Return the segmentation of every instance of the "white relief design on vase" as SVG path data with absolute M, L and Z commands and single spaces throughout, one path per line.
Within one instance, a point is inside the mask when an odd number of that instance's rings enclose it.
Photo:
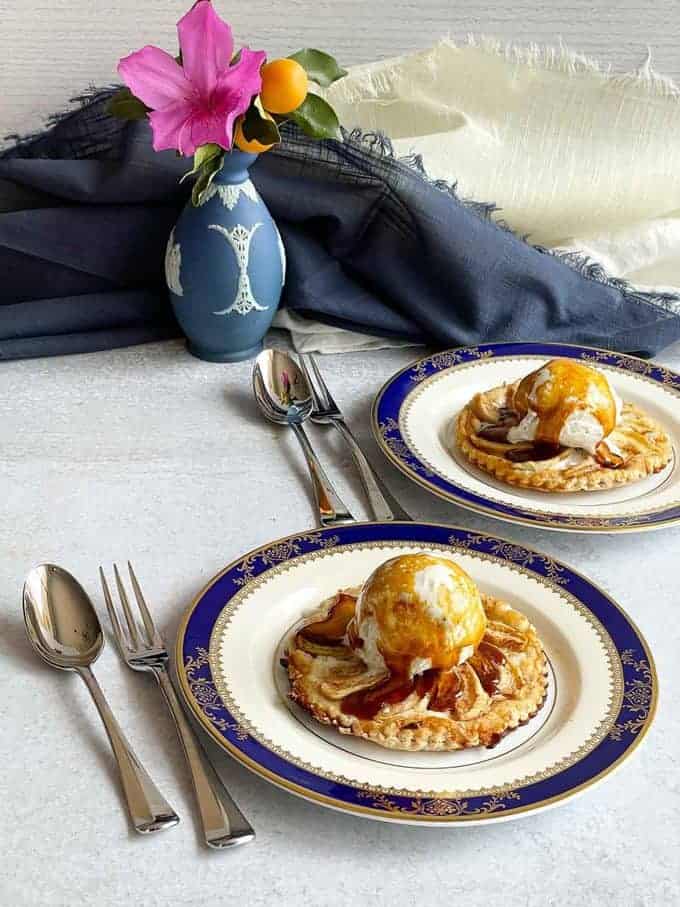
M 282 276 L 281 277 L 281 286 L 283 287 L 285 283 L 286 273 L 286 262 L 287 262 L 284 244 L 283 243 L 282 238 L 278 229 L 275 224 L 278 247 L 280 256 Z
M 259 305 L 254 297 L 248 273 L 251 240 L 256 231 L 262 224 L 258 222 L 249 229 L 239 224 L 230 229 L 217 224 L 212 224 L 207 228 L 222 233 L 233 249 L 236 256 L 239 272 L 236 295 L 231 305 L 227 308 L 214 312 L 215 315 L 227 315 L 233 312 L 242 315 L 247 315 L 251 310 L 264 311 L 269 307 Z
M 218 195 L 222 203 L 228 210 L 232 211 L 238 203 L 242 194 L 254 202 L 259 201 L 259 196 L 255 187 L 251 180 L 249 179 L 239 184 L 221 184 L 211 183 L 204 194 L 201 202 L 201 206 L 205 204 L 216 195 Z
M 175 295 L 183 296 L 183 290 L 180 279 L 181 259 L 181 248 L 179 243 L 175 243 L 174 238 L 174 227 L 170 234 L 166 248 L 165 261 L 165 271 L 166 281 L 169 288 Z

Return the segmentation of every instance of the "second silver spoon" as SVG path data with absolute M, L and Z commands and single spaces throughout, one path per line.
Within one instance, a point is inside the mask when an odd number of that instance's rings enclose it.
M 253 372 L 253 389 L 256 400 L 265 417 L 272 422 L 292 428 L 302 448 L 309 470 L 319 514 L 319 520 L 322 527 L 346 524 L 356 521 L 334 488 L 319 461 L 304 430 L 303 423 L 311 414 L 313 406 L 310 389 L 304 376 L 293 359 L 287 353 L 277 350 L 267 349 L 257 357 Z

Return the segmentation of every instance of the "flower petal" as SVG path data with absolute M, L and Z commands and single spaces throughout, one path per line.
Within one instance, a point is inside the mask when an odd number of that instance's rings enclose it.
M 171 103 L 191 97 L 192 88 L 183 71 L 170 54 L 155 46 L 147 46 L 120 60 L 118 66 L 118 73 L 134 95 L 150 108 L 157 109 L 165 107 Z
M 252 51 L 244 46 L 240 51 L 238 61 L 226 71 L 220 74 L 218 81 L 218 89 L 227 84 L 231 86 L 238 85 L 243 94 L 247 94 L 249 102 L 254 95 L 260 92 L 262 84 L 260 70 L 266 59 L 266 53 L 262 51 Z
M 218 73 L 228 67 L 233 53 L 233 38 L 230 26 L 219 17 L 209 0 L 199 0 L 185 16 L 178 22 L 177 27 L 184 71 L 187 77 L 204 98 L 208 98 L 216 83 Z
M 245 112 L 250 105 L 253 96 L 260 92 L 262 83 L 260 69 L 266 59 L 266 54 L 262 51 L 253 52 L 246 48 L 241 48 L 239 61 L 221 73 L 218 78 L 216 88 L 213 94 L 213 107 L 223 110 L 225 114 L 236 110 L 236 115 Z
M 231 147 L 231 135 L 226 133 L 226 115 L 217 113 L 194 113 L 186 136 L 183 135 L 182 140 L 186 146 L 196 148 L 209 143 L 214 143 L 227 150 Z
M 153 134 L 153 147 L 155 151 L 170 150 L 178 150 L 184 154 L 193 154 L 194 149 L 182 147 L 183 128 L 192 118 L 192 106 L 188 101 L 182 100 L 169 105 L 161 110 L 152 111 L 149 115 L 150 122 Z
M 221 116 L 222 137 L 210 139 L 226 148 L 230 148 L 232 144 L 234 121 L 248 109 L 254 95 L 258 94 L 261 88 L 260 69 L 266 58 L 266 54 L 262 51 L 253 52 L 246 48 L 242 48 L 238 62 L 218 75 L 216 87 L 213 91 L 211 109 Z
M 243 111 L 233 110 L 228 114 L 224 123 L 224 138 L 223 140 L 226 144 L 226 148 L 231 148 L 233 144 L 233 134 L 235 121 L 240 114 L 246 110 L 249 105 L 249 101 Z

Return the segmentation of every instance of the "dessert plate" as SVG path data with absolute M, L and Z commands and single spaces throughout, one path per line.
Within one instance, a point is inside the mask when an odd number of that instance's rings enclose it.
M 202 726 L 222 748 L 266 780 L 314 802 L 363 816 L 404 823 L 445 825 L 501 821 L 534 812 L 566 800 L 607 776 L 638 746 L 654 717 L 658 683 L 650 651 L 635 625 L 611 599 L 582 576 L 548 556 L 504 540 L 448 526 L 411 523 L 363 523 L 289 536 L 250 553 L 226 567 L 200 594 L 183 618 L 177 641 L 177 666 L 183 696 Z M 497 746 L 448 753 L 391 751 L 320 725 L 287 700 L 287 676 L 279 661 L 281 640 L 298 619 L 340 588 L 360 584 L 388 557 L 422 551 L 453 557 L 483 591 L 506 600 L 529 618 L 538 631 L 549 661 L 549 692 L 543 707 L 526 725 L 505 736 Z
M 451 350 L 422 359 L 393 376 L 378 393 L 372 411 L 372 426 L 377 442 L 388 459 L 412 480 L 445 500 L 507 521 L 559 530 L 599 532 L 635 531 L 658 528 L 680 521 L 680 376 L 666 368 L 632 356 L 585 347 L 548 343 L 501 343 Z M 656 475 L 615 489 L 567 494 L 534 491 L 503 484 L 469 463 L 452 441 L 453 420 L 475 393 L 517 380 L 549 359 L 559 357 L 577 359 L 603 370 L 620 397 L 638 404 L 661 423 L 671 438 L 674 454 L 671 463 Z

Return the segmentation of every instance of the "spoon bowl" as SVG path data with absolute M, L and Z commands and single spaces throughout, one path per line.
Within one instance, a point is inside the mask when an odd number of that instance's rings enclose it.
M 310 388 L 303 373 L 292 357 L 282 350 L 268 349 L 260 353 L 256 360 L 253 373 L 253 388 L 257 403 L 267 419 L 278 424 L 301 424 L 312 414 L 313 403 Z
M 32 569 L 28 575 L 24 586 L 23 597 L 24 618 L 28 635 L 35 650 L 47 662 L 60 670 L 75 670 L 91 665 L 99 656 L 103 648 L 104 640 L 100 623 L 88 595 L 74 577 L 60 567 L 50 564 L 42 564 Z

